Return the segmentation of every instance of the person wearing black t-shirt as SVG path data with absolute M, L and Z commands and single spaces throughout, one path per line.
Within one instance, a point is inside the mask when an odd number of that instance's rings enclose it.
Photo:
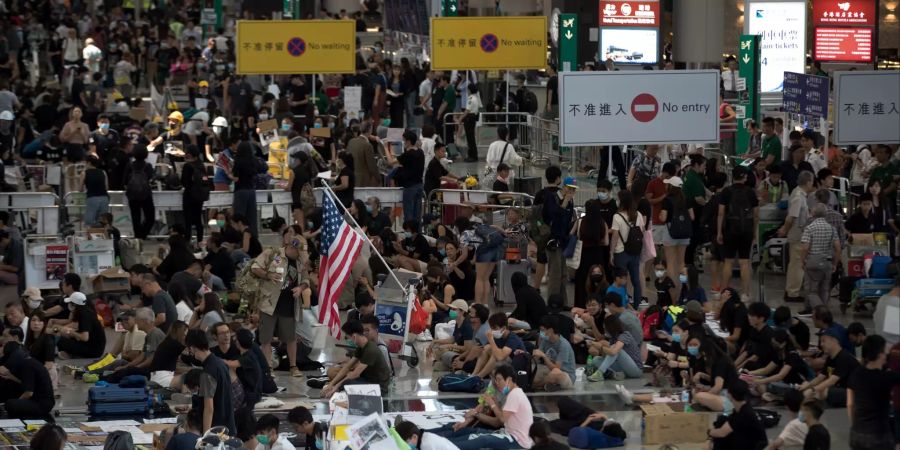
M 315 422 L 310 411 L 306 408 L 302 406 L 297 406 L 288 412 L 287 420 L 291 424 L 298 435 L 304 435 L 305 439 L 305 450 L 316 450 L 324 447 L 325 437 L 327 433 L 327 425 Z
M 770 314 L 770 309 L 765 303 L 759 302 L 755 302 L 750 305 L 748 309 L 748 319 L 751 327 L 749 331 L 749 340 L 744 347 L 736 361 L 737 368 L 754 371 L 762 368 L 766 368 L 771 361 L 773 352 L 772 345 L 773 331 L 766 323 Z
M 900 372 L 891 372 L 884 370 L 887 356 L 885 339 L 879 335 L 869 335 L 864 341 L 862 347 L 862 357 L 864 365 L 855 370 L 848 380 L 847 405 L 850 422 L 850 447 L 855 450 L 870 449 L 890 449 L 894 442 L 889 415 L 892 388 L 900 384 Z
M 287 89 L 288 93 L 288 99 L 292 115 L 302 115 L 306 110 L 308 103 L 308 98 L 309 88 L 304 84 L 303 75 L 297 74 L 291 75 L 291 82 Z
M 232 218 L 233 227 L 240 233 L 242 237 L 237 247 L 232 253 L 232 260 L 237 264 L 243 262 L 244 259 L 254 259 L 262 253 L 262 245 L 256 236 L 253 232 L 248 219 L 241 215 L 236 214 Z
M 217 232 L 213 232 L 207 239 L 206 243 L 207 247 L 207 254 L 203 260 L 206 269 L 212 274 L 222 279 L 226 289 L 230 290 L 235 278 L 235 266 L 231 258 L 227 249 L 223 247 L 222 235 Z
M 199 402 L 191 402 L 203 411 L 203 425 L 202 429 L 207 430 L 214 426 L 224 426 L 231 430 L 236 430 L 234 413 L 238 405 L 233 404 L 231 381 L 228 368 L 222 360 L 210 352 L 207 334 L 201 330 L 195 329 L 188 331 L 185 340 L 185 345 L 189 353 L 201 363 L 203 369 L 199 377 L 189 377 L 191 372 L 185 375 L 185 385 L 192 389 L 197 389 Z
M 737 371 L 732 360 L 723 352 L 711 338 L 704 338 L 701 343 L 699 351 L 705 364 L 694 377 L 694 383 L 700 382 L 710 387 L 697 386 L 693 396 L 696 402 L 713 411 L 728 411 L 731 402 L 724 394 L 724 390 L 730 391 L 734 383 L 739 380 Z
M 380 236 L 383 230 L 391 228 L 391 218 L 381 210 L 381 201 L 376 197 L 369 197 L 366 202 L 366 209 L 369 215 L 368 226 L 367 231 L 370 236 Z
M 403 142 L 404 150 L 401 155 L 394 157 L 393 150 L 389 144 L 386 148 L 386 154 L 387 160 L 390 165 L 399 167 L 394 176 L 394 183 L 403 188 L 402 200 L 404 220 L 417 219 L 422 216 L 422 205 L 424 194 L 423 182 L 424 164 L 425 158 L 424 153 L 417 143 L 418 139 L 417 134 L 407 129 L 403 134 Z
M 808 379 L 809 375 L 808 367 L 799 352 L 795 347 L 789 333 L 783 329 L 778 329 L 773 332 L 772 344 L 774 352 L 770 363 L 757 371 L 749 372 L 753 375 L 764 376 L 752 381 L 751 384 L 761 396 L 767 393 L 774 396 L 784 396 L 788 391 L 793 390 L 792 386 L 802 383 Z
M 808 326 L 804 322 L 793 316 L 789 307 L 782 306 L 775 309 L 773 316 L 773 321 L 776 329 L 783 329 L 787 330 L 794 341 L 798 350 L 804 351 L 808 351 L 810 343 L 810 331 Z
M 339 172 L 333 180 L 334 184 L 332 188 L 337 198 L 345 207 L 349 207 L 354 199 L 355 178 L 354 169 L 354 162 L 352 156 L 346 152 L 342 152 L 337 155 L 336 164 Z
M 747 401 L 750 395 L 748 384 L 741 380 L 735 380 L 729 388 L 728 395 L 734 406 L 734 413 L 729 415 L 723 424 L 707 432 L 711 439 L 715 442 L 717 447 L 738 450 L 757 450 L 764 447 L 768 442 L 765 430 L 752 406 Z
M 446 148 L 444 144 L 440 143 L 436 143 L 434 149 L 434 157 L 430 160 L 425 174 L 424 185 L 424 192 L 428 193 L 436 189 L 440 188 L 442 181 L 453 182 L 457 181 L 457 177 L 453 176 L 444 166 L 442 161 L 446 156 Z
M 426 272 L 428 262 L 432 254 L 431 248 L 426 238 L 420 231 L 420 225 L 418 220 L 412 219 L 408 219 L 403 222 L 404 236 L 400 241 L 394 242 L 394 248 L 398 254 L 397 262 L 400 267 L 419 273 Z
M 60 337 L 57 343 L 58 351 L 68 353 L 62 358 L 96 358 L 103 355 L 106 343 L 106 338 L 103 326 L 99 321 L 95 310 L 92 304 L 88 303 L 86 296 L 80 292 L 72 292 L 64 301 L 69 306 L 70 316 L 68 320 L 50 320 L 51 333 Z
M 726 288 L 721 292 L 720 298 L 721 307 L 719 317 L 721 330 L 731 333 L 725 339 L 730 354 L 736 356 L 744 346 L 748 339 L 750 332 L 750 327 L 747 308 L 743 303 L 737 291 L 733 288 Z
M 800 385 L 798 389 L 804 392 L 807 397 L 812 397 L 824 400 L 831 406 L 842 407 L 846 405 L 847 391 L 847 384 L 851 375 L 860 365 L 857 359 L 850 353 L 842 348 L 840 344 L 840 335 L 836 330 L 829 328 L 820 336 L 820 347 L 827 356 L 824 369 L 813 379 Z
M 2 352 L 6 356 L 4 366 L 7 373 L 4 377 L 20 385 L 16 387 L 21 394 L 18 398 L 9 398 L 4 405 L 10 419 L 39 419 L 52 420 L 50 413 L 55 403 L 54 393 L 51 380 L 48 371 L 41 362 L 27 355 L 18 342 L 10 341 L 5 344 Z

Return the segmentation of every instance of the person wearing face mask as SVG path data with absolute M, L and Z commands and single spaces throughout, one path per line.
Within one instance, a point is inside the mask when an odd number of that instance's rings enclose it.
M 452 336 L 448 338 L 433 341 L 432 346 L 435 361 L 441 361 L 446 369 L 450 371 L 453 360 L 460 354 L 468 352 L 474 345 L 474 331 L 467 314 L 469 310 L 469 306 L 465 300 L 458 299 L 449 304 L 449 318 L 454 324 L 454 330 Z
M 55 319 L 51 320 L 48 332 L 59 337 L 57 344 L 61 359 L 77 358 L 97 358 L 103 355 L 106 343 L 106 338 L 103 326 L 99 321 L 93 306 L 82 292 L 72 291 L 64 300 L 70 311 L 70 319 L 63 320 Z
M 389 216 L 382 211 L 381 202 L 379 198 L 375 197 L 369 197 L 366 202 L 366 209 L 371 218 L 368 221 L 368 233 L 372 236 L 379 236 L 384 229 L 389 229 L 391 225 L 391 220 Z
M 354 197 L 355 179 L 353 162 L 353 158 L 348 152 L 340 152 L 335 162 L 338 173 L 332 180 L 332 189 L 340 202 L 346 207 L 349 207 L 353 201 Z
M 735 406 L 728 396 L 728 392 L 736 382 L 740 382 L 746 384 L 738 378 L 738 373 L 731 358 L 721 350 L 711 338 L 703 338 L 698 350 L 691 350 L 692 346 L 688 347 L 689 354 L 693 357 L 695 352 L 702 357 L 704 364 L 695 373 L 691 383 L 695 386 L 692 397 L 695 402 L 711 410 L 730 414 Z
M 727 395 L 734 408 L 734 414 L 730 414 L 725 421 L 718 426 L 708 431 L 709 440 L 706 449 L 710 450 L 714 448 L 726 448 L 738 450 L 754 450 L 765 446 L 768 442 L 765 430 L 755 411 L 749 402 L 750 396 L 750 391 L 747 383 L 741 380 L 735 380 Z
M 403 268 L 419 273 L 423 273 L 427 271 L 427 264 L 431 257 L 432 252 L 426 238 L 420 231 L 420 224 L 418 220 L 412 219 L 404 220 L 403 227 L 404 233 L 402 237 L 393 243 L 394 248 L 398 254 L 397 259 L 398 265 Z
M 537 390 L 542 388 L 549 392 L 572 389 L 575 381 L 575 355 L 571 345 L 567 339 L 559 334 L 560 324 L 556 317 L 546 315 L 540 319 L 540 333 L 539 348 L 533 351 L 534 359 L 539 363 L 534 379 L 534 386 Z
M 184 117 L 182 113 L 178 111 L 174 111 L 169 114 L 167 124 L 168 130 L 151 141 L 146 147 L 149 152 L 155 151 L 157 147 L 161 144 L 163 145 L 163 152 L 167 155 L 174 161 L 179 162 L 183 160 L 185 150 L 190 143 L 190 138 L 182 129 L 184 122 Z
M 202 80 L 198 82 L 196 90 L 191 90 L 191 96 L 190 100 L 195 109 L 202 111 L 215 111 L 218 109 L 218 105 L 210 92 L 209 83 L 207 80 Z
M 166 445 L 165 450 L 194 450 L 203 432 L 202 427 L 202 411 L 198 409 L 193 409 L 186 414 L 184 423 L 180 432 L 172 436 Z
M 457 446 L 447 439 L 434 433 L 429 432 L 421 429 L 413 423 L 408 421 L 402 421 L 399 416 L 394 428 L 401 439 L 405 441 L 411 450 L 458 450 Z
M 492 314 L 487 321 L 492 331 L 487 334 L 487 343 L 477 361 L 473 374 L 486 379 L 498 365 L 508 364 L 513 353 L 519 350 L 526 351 L 526 348 L 521 338 L 508 330 L 508 318 L 504 312 Z
M 325 436 L 327 433 L 327 424 L 315 422 L 310 411 L 306 408 L 302 406 L 296 406 L 288 412 L 287 419 L 299 436 L 304 434 L 305 440 L 305 450 L 324 450 L 325 446 Z

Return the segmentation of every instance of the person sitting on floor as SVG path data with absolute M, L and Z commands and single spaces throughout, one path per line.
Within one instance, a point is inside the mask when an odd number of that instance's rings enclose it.
M 496 366 L 500 364 L 509 363 L 511 357 L 515 352 L 520 351 L 525 352 L 526 348 L 522 340 L 508 329 L 507 324 L 507 316 L 501 311 L 490 316 L 488 321 L 491 331 L 487 336 L 487 342 L 476 364 L 473 374 L 482 378 L 488 377 L 493 371 Z
M 162 342 L 165 340 L 166 336 L 155 324 L 155 317 L 151 309 L 146 307 L 138 309 L 135 313 L 135 321 L 139 329 L 144 332 L 146 336 L 142 352 L 134 359 L 129 362 L 125 365 L 117 367 L 111 374 L 103 377 L 104 380 L 111 383 L 117 383 L 126 376 L 133 375 L 142 375 L 149 378 L 151 367 L 155 353 Z
M 0 377 L 4 386 L 9 389 L 4 393 L 5 409 L 10 419 L 35 419 L 52 420 L 50 414 L 55 403 L 55 397 L 49 373 L 42 363 L 28 355 L 19 342 L 11 341 L 3 345 L 2 367 L 0 365 Z
M 395 430 L 400 437 L 408 444 L 410 449 L 427 450 L 458 450 L 458 447 L 447 439 L 436 434 L 421 429 L 413 423 L 408 421 L 403 421 L 398 417 L 399 422 L 395 426 Z
M 468 315 L 469 305 L 465 300 L 457 299 L 450 304 L 449 318 L 454 322 L 454 330 L 452 336 L 446 339 L 440 339 L 433 341 L 432 346 L 435 362 L 440 361 L 447 370 L 451 369 L 453 359 L 459 355 L 468 352 L 474 344 L 474 330 Z
M 290 410 L 287 415 L 287 419 L 295 431 L 299 435 L 303 435 L 306 443 L 305 450 L 317 450 L 326 448 L 324 439 L 328 432 L 328 427 L 327 422 L 315 422 L 311 413 L 306 407 L 298 406 Z
M 820 348 L 827 356 L 824 368 L 815 378 L 800 385 L 798 389 L 804 393 L 807 398 L 814 398 L 825 401 L 832 407 L 845 407 L 847 398 L 847 384 L 851 375 L 860 365 L 859 361 L 848 351 L 840 346 L 841 337 L 836 329 L 828 328 L 820 338 Z
M 472 373 L 478 360 L 487 344 L 487 336 L 491 331 L 488 319 L 490 315 L 490 311 L 485 305 L 477 304 L 472 304 L 469 308 L 467 315 L 474 331 L 473 338 L 473 344 L 465 351 L 457 355 L 453 360 L 451 364 L 451 370 L 457 371 L 461 370 L 467 373 Z
M 769 443 L 765 450 L 778 450 L 782 448 L 798 449 L 803 447 L 806 436 L 808 431 L 808 427 L 800 413 L 801 405 L 805 399 L 799 391 L 793 390 L 786 393 L 784 400 L 785 405 L 795 418 L 789 421 L 779 434 L 777 438 Z
M 575 381 L 575 357 L 574 352 L 568 340 L 559 334 L 558 329 L 560 328 L 559 321 L 554 316 L 544 316 L 540 322 L 540 331 L 539 348 L 533 351 L 533 356 L 538 365 L 534 378 L 534 387 L 538 389 L 542 388 L 549 392 L 572 389 Z
M 611 315 L 606 317 L 604 325 L 607 333 L 611 337 L 612 343 L 605 340 L 599 342 L 599 357 L 592 360 L 592 366 L 588 369 L 593 369 L 593 373 L 589 374 L 588 380 L 594 382 L 612 378 L 620 381 L 626 378 L 639 378 L 643 375 L 640 345 L 635 337 L 625 329 L 619 318 Z M 607 295 L 616 295 L 614 292 Z
M 724 422 L 717 421 L 717 426 L 707 432 L 712 439 L 707 442 L 706 450 L 711 450 L 715 448 L 751 449 L 759 449 L 766 445 L 768 441 L 765 430 L 753 408 L 749 403 L 750 393 L 748 385 L 741 380 L 736 380 L 730 387 L 727 395 L 734 406 L 734 413 L 727 416 Z
M 695 387 L 693 395 L 694 401 L 713 411 L 722 411 L 730 414 L 732 407 L 731 401 L 725 394 L 735 382 L 739 380 L 737 371 L 731 358 L 709 337 L 705 337 L 700 344 L 699 353 L 704 363 L 696 370 L 692 381 Z
M 512 274 L 510 282 L 515 297 L 516 307 L 510 315 L 508 319 L 509 327 L 514 330 L 534 330 L 538 328 L 542 317 L 547 316 L 547 306 L 539 291 L 529 284 L 527 275 L 523 272 L 519 271 Z
M 59 337 L 57 346 L 61 359 L 78 358 L 97 358 L 103 355 L 106 344 L 106 336 L 103 326 L 98 319 L 97 314 L 92 303 L 88 301 L 85 295 L 81 292 L 73 291 L 65 298 L 64 302 L 69 305 L 70 315 L 69 319 L 62 320 L 58 319 L 50 319 L 48 326 L 48 332 Z M 69 289 L 78 288 L 70 285 Z
M 289 442 L 287 437 L 279 433 L 279 427 L 280 423 L 278 418 L 272 414 L 263 414 L 257 421 L 255 427 L 255 439 L 257 443 L 257 449 L 262 450 L 295 450 L 295 447 Z
M 346 384 L 379 384 L 383 395 L 387 393 L 391 376 L 389 368 L 381 352 L 378 348 L 377 342 L 368 340 L 361 322 L 347 322 L 341 328 L 346 338 L 352 341 L 356 347 L 353 358 L 322 388 L 322 398 L 328 398 Z

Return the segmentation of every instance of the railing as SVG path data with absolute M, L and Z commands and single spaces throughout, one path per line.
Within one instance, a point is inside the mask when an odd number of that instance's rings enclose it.
M 43 235 L 56 235 L 60 229 L 59 210 L 59 198 L 55 193 L 41 192 L 10 192 L 8 193 L 0 193 L 0 210 L 5 210 L 15 214 L 24 214 L 27 218 L 26 228 L 30 229 L 32 213 L 35 217 L 35 233 Z

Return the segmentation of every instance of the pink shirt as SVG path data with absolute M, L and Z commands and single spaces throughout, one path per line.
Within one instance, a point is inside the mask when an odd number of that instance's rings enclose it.
M 534 444 L 532 440 L 529 436 L 529 431 L 533 421 L 533 411 L 530 403 L 524 392 L 521 388 L 517 387 L 508 394 L 502 411 L 511 413 L 509 418 L 505 424 L 505 428 L 508 434 L 513 437 L 520 446 L 526 449 L 531 448 Z

